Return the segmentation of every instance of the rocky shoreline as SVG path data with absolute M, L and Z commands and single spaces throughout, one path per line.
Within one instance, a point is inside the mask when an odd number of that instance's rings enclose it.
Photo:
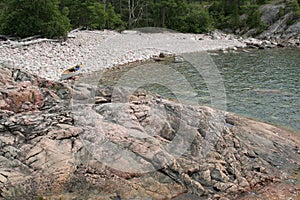
M 9 66 L 13 66 L 51 80 L 59 80 L 61 72 L 68 67 L 73 66 L 79 63 L 83 63 L 84 67 L 82 72 L 92 72 L 97 71 L 114 66 L 123 65 L 131 62 L 147 60 L 154 56 L 158 56 L 160 53 L 171 54 L 178 54 L 190 52 L 204 51 L 233 48 L 245 47 L 246 45 L 235 36 L 217 33 L 213 34 L 193 34 L 171 33 L 154 33 L 150 34 L 133 31 L 127 31 L 120 33 L 113 31 L 103 30 L 105 31 L 74 31 L 69 34 L 69 38 L 65 42 L 44 41 L 30 45 L 26 45 L 8 40 L 0 42 L 0 62 Z
M 95 101 L 88 101 L 83 108 L 80 103 L 90 96 L 90 85 L 79 84 L 72 88 L 68 85 L 38 77 L 20 70 L 0 66 L 0 73 L 0 147 L 0 197 L 6 199 L 31 199 L 35 198 L 62 199 L 76 199 L 80 198 L 105 200 L 112 199 L 184 199 L 188 198 L 201 199 L 251 199 L 259 197 L 263 199 L 299 199 L 300 136 L 270 125 L 244 118 L 231 113 L 215 110 L 209 107 L 185 105 L 163 99 L 144 90 L 139 90 L 129 96 L 129 101 L 124 103 L 122 99 L 127 98 L 128 92 L 125 88 L 95 87 Z M 73 102 L 79 102 L 76 107 Z M 155 128 L 155 135 L 151 130 Z M 184 148 L 187 143 L 189 148 Z
M 194 34 L 170 33 L 143 33 L 136 31 L 125 31 L 121 33 L 106 30 L 102 31 L 81 31 L 75 30 L 69 33 L 69 38 L 65 41 L 55 41 L 44 39 L 38 39 L 32 42 L 20 42 L 8 40 L 0 41 L 0 63 L 18 68 L 51 80 L 59 80 L 63 70 L 82 62 L 84 66 L 82 73 L 88 73 L 134 62 L 145 61 L 157 56 L 161 53 L 170 54 L 179 54 L 191 52 L 219 50 L 226 52 L 229 50 L 236 50 L 239 48 L 254 48 L 261 49 L 279 47 L 295 46 L 299 47 L 300 42 L 296 40 L 281 41 L 263 40 L 252 38 L 244 39 L 238 36 L 223 33 L 218 31 L 208 34 Z
M 161 53 L 178 55 L 185 52 L 218 50 L 227 51 L 245 47 L 256 48 L 265 48 L 282 47 L 278 43 L 253 39 L 243 39 L 239 37 L 218 32 L 200 35 L 194 34 L 164 33 L 150 34 L 135 32 L 118 33 L 113 31 L 79 31 L 69 34 L 70 38 L 64 42 L 45 41 L 31 45 L 21 45 L 8 41 L 1 41 L 0 53 L 1 62 L 8 66 L 0 66 L 0 198 L 10 199 L 52 198 L 74 199 L 79 198 L 104 200 L 109 199 L 173 199 L 197 198 L 214 199 L 252 199 L 258 196 L 262 199 L 278 198 L 277 199 L 299 198 L 300 137 L 287 131 L 268 124 L 258 122 L 229 113 L 202 106 L 189 106 L 166 100 L 146 91 L 137 91 L 128 97 L 128 92 L 124 88 L 96 87 L 94 102 L 83 109 L 79 106 L 74 109 L 74 98 L 80 102 L 87 99 L 91 90 L 89 85 L 80 85 L 76 88 L 58 81 L 61 71 L 67 67 L 82 62 L 85 66 L 82 71 L 87 74 L 84 79 L 93 79 L 92 72 L 123 65 L 132 62 L 148 60 Z M 166 150 L 178 133 L 178 124 L 181 124 L 185 134 L 178 134 L 176 148 L 188 141 L 191 145 L 179 157 Z M 119 160 L 113 154 L 101 155 L 114 149 L 102 147 L 91 150 L 94 144 L 115 144 L 122 149 L 126 149 L 126 155 L 135 155 Z M 80 121 L 81 117 L 92 118 L 92 124 Z M 107 161 L 107 157 L 114 158 L 117 166 Z M 160 129 L 153 135 L 148 131 L 154 128 Z M 131 163 L 147 168 L 134 168 Z M 121 102 L 126 96 L 130 101 Z M 101 128 L 96 130 L 94 122 Z

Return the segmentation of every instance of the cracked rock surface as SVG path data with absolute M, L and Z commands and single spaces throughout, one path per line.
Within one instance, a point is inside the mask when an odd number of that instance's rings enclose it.
M 6 199 L 29 199 L 40 197 L 71 199 L 186 199 L 190 198 L 203 199 L 265 199 L 272 196 L 278 199 L 299 198 L 299 169 L 300 165 L 299 137 L 287 131 L 271 125 L 244 118 L 231 113 L 215 110 L 209 107 L 185 105 L 163 99 L 146 91 L 138 90 L 131 95 L 123 88 L 96 87 L 92 88 L 83 84 L 76 87 L 46 80 L 19 70 L 0 67 L 0 197 Z M 95 98 L 89 99 L 92 90 L 95 94 Z

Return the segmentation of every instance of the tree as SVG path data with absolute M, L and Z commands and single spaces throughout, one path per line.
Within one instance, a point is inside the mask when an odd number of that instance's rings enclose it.
M 99 29 L 107 28 L 110 29 L 115 29 L 123 26 L 123 22 L 120 17 L 120 15 L 116 13 L 114 8 L 109 0 L 105 0 L 101 3 L 103 1 L 95 0 L 61 0 L 61 9 L 68 8 L 69 12 L 70 10 L 68 17 L 70 18 L 73 28 L 84 27 L 84 28 Z
M 167 24 L 167 23 L 170 24 L 170 21 L 168 20 L 173 20 L 169 18 L 170 14 L 175 9 L 177 5 L 175 1 L 176 0 L 161 0 L 154 4 L 157 8 L 159 8 L 160 15 L 157 16 L 160 16 L 161 23 L 161 27 L 168 27 Z M 171 28 L 170 26 L 169 28 Z
M 70 28 L 70 23 L 68 18 L 60 12 L 59 7 L 60 0 L 5 0 L 5 7 L 3 11 L 2 20 L 1 33 L 15 36 L 24 37 L 35 35 L 42 35 L 48 37 L 66 36 L 68 31 Z
M 128 5 L 128 28 L 130 29 L 132 28 L 141 20 L 144 13 L 144 9 L 148 6 L 149 2 L 150 1 L 142 0 L 127 0 L 128 2 L 127 7 Z
M 238 30 L 242 32 L 251 29 L 256 29 L 260 31 L 265 30 L 265 25 L 261 23 L 261 15 L 258 8 L 262 4 L 270 1 L 266 0 L 0 0 L 0 30 L 2 34 L 10 34 L 24 37 L 37 34 L 53 37 L 66 34 L 70 27 L 70 23 L 74 28 L 104 29 L 119 29 L 125 26 L 130 29 L 133 28 L 149 26 L 156 27 L 163 27 L 184 32 L 191 32 L 202 33 L 217 28 L 234 32 Z M 299 0 L 286 0 L 286 7 L 280 12 L 287 13 L 291 13 L 288 23 L 293 23 L 300 18 Z
M 114 8 L 111 3 L 108 3 L 106 10 L 107 16 L 106 24 L 106 28 L 110 29 L 114 29 L 119 27 L 123 25 L 123 21 L 121 20 L 120 16 L 115 13 Z
M 76 27 L 81 27 L 95 29 L 103 29 L 105 26 L 106 21 L 107 17 L 107 13 L 105 11 L 105 5 L 95 0 L 60 0 L 62 1 L 61 5 L 63 5 L 60 7 L 67 7 L 70 12 L 69 13 L 68 17 L 70 18 L 72 26 L 75 28 Z
M 185 17 L 183 21 L 183 26 L 180 26 L 184 29 L 178 29 L 181 31 L 185 32 L 202 33 L 210 31 L 212 28 L 212 19 L 210 15 L 209 14 L 208 10 L 204 9 L 202 5 L 200 4 L 190 4 L 189 7 L 189 12 Z

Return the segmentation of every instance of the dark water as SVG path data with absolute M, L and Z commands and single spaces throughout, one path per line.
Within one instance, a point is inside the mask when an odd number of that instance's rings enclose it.
M 197 101 L 197 104 L 212 105 L 212 96 L 211 87 L 224 92 L 227 110 L 241 115 L 287 128 L 300 133 L 300 49 L 270 49 L 266 50 L 249 50 L 249 52 L 234 52 L 225 54 L 221 53 L 207 54 L 199 53 L 198 59 L 191 62 L 176 63 L 168 62 L 152 63 L 144 64 L 143 67 L 135 66 L 127 67 L 120 70 L 108 72 L 102 79 L 102 84 L 118 84 L 124 86 L 127 82 L 129 87 L 143 85 L 142 87 L 160 94 L 165 98 L 176 99 L 184 99 L 184 102 L 193 102 Z M 206 69 L 210 69 L 214 64 L 219 76 L 210 76 L 207 79 Z M 187 81 L 190 87 L 185 87 Z M 216 75 L 216 70 L 212 72 Z M 221 88 L 222 84 L 226 88 Z M 198 63 L 201 67 L 197 67 Z

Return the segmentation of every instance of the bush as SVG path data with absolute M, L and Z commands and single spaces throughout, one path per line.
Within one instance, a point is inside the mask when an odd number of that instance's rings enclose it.
M 3 11 L 1 22 L 3 23 L 0 30 L 2 34 L 6 34 L 11 35 L 22 37 L 26 37 L 34 35 L 42 35 L 47 37 L 51 37 L 66 36 L 68 31 L 70 27 L 69 19 L 65 16 L 59 11 L 59 0 L 35 1 L 37 0 L 11 0 L 7 2 L 6 7 Z
M 291 15 L 287 22 L 287 25 L 291 25 L 296 22 L 296 21 L 300 19 L 300 7 L 297 0 L 290 0 L 289 2 L 288 0 L 285 10 L 286 15 L 287 13 L 291 13 Z
M 74 28 L 81 27 L 93 29 L 104 29 L 102 28 L 114 29 L 118 28 L 123 25 L 123 21 L 121 20 L 120 15 L 115 14 L 114 7 L 109 2 L 105 9 L 105 5 L 95 0 L 86 0 L 82 1 L 78 0 L 62 0 L 61 6 L 64 8 L 68 8 L 70 12 L 68 16 L 70 17 L 71 23 Z
M 212 21 L 213 21 L 208 11 L 209 10 L 204 9 L 202 5 L 199 4 L 189 5 L 189 12 L 186 16 L 181 18 L 182 24 L 179 29 L 179 31 L 186 32 L 198 33 L 202 33 L 210 31 L 212 28 Z
M 119 28 L 123 25 L 123 21 L 121 20 L 120 16 L 115 13 L 113 6 L 109 3 L 106 10 L 107 16 L 106 24 L 106 28 L 110 29 L 114 29 Z

